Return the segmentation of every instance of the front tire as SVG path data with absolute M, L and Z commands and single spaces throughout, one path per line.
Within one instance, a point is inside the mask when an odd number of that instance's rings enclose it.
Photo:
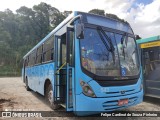
M 46 91 L 45 98 L 48 103 L 49 103 L 50 107 L 54 110 L 58 109 L 60 106 L 58 104 L 54 104 L 54 96 L 53 98 L 54 94 L 53 91 L 52 86 L 50 83 L 46 89 L 48 89 Z

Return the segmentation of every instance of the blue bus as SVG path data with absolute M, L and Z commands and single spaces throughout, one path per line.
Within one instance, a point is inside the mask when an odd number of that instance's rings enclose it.
M 140 52 L 141 61 L 142 65 L 143 79 L 144 79 L 143 83 L 144 87 L 144 95 L 147 96 L 158 98 L 160 98 L 160 66 L 160 35 L 158 36 L 153 36 L 148 38 L 138 39 L 137 42 Z
M 31 89 L 45 96 L 46 99 L 53 109 L 58 109 L 59 106 L 63 106 L 67 111 L 73 111 L 77 115 L 85 115 L 94 114 L 102 112 L 112 111 L 121 109 L 136 105 L 143 101 L 143 86 L 141 66 L 140 63 L 137 46 L 135 40 L 135 36 L 130 25 L 126 22 L 124 22 L 107 17 L 76 11 L 70 15 L 23 57 L 24 61 L 22 72 L 22 76 L 27 90 Z

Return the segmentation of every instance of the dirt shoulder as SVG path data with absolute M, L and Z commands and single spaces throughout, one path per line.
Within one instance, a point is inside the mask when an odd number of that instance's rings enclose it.
M 20 77 L 6 77 L 4 78 L 0 78 L 0 111 L 7 111 L 5 110 L 12 111 L 50 111 L 55 112 L 46 104 L 43 96 L 33 91 L 26 91 L 24 84 Z M 131 112 L 134 111 L 160 111 L 160 101 L 159 103 L 160 99 L 148 98 L 146 99 L 145 97 L 145 101 L 142 103 L 136 106 L 125 109 L 123 111 Z M 65 119 L 73 119 L 77 118 L 74 114 L 66 113 L 62 107 L 62 111 L 64 111 L 56 114 L 61 114 L 59 115 L 63 117 L 59 117 L 55 117 L 55 119 L 60 119 L 60 118 L 64 119 L 65 116 Z M 127 119 L 131 119 L 138 120 L 139 118 L 139 117 L 126 118 L 122 117 L 121 118 L 115 117 L 113 118 L 106 118 L 109 119 L 113 120 Z M 150 119 L 154 119 L 158 120 L 158 117 L 147 118 L 145 117 L 141 117 L 141 119 L 145 119 L 143 120 Z M 94 117 L 90 116 L 92 117 L 88 117 L 85 119 L 96 119 L 98 118 Z M 102 117 L 102 119 L 107 119 L 104 117 Z M 81 119 L 85 117 L 83 117 L 78 118 Z M 38 118 L 36 119 L 40 119 L 42 118 Z M 42 119 L 46 119 L 48 118 L 44 118 Z M 73 117 L 68 117 L 71 116 Z

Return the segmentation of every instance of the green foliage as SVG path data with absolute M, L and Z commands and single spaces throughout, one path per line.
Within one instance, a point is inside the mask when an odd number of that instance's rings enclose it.
M 33 8 L 30 8 L 23 6 L 16 10 L 16 14 L 12 12 L 12 11 L 8 9 L 4 11 L 0 11 L 0 76 L 15 76 L 20 75 L 20 73 L 22 66 L 22 60 L 23 56 L 41 40 L 52 30 L 66 18 L 72 11 L 64 11 L 63 13 L 59 11 L 59 10 L 52 6 L 43 2 L 42 2 L 38 5 L 33 6 Z M 91 13 L 105 16 L 105 12 L 106 11 L 97 9 L 92 10 L 88 12 Z M 108 14 L 106 14 L 106 15 L 115 19 L 119 19 L 116 15 Z
M 100 15 L 105 16 L 105 11 L 103 10 L 97 9 L 93 9 L 88 12 L 90 13 Z
M 65 19 L 65 16 L 57 9 L 43 2 L 38 5 L 33 6 L 33 8 L 30 8 L 23 6 L 16 10 L 16 14 L 12 12 L 12 11 L 8 9 L 4 11 L 0 11 L 0 76 L 15 76 L 20 75 L 20 73 L 22 66 L 22 60 L 23 56 L 41 40 L 52 30 L 61 22 Z
M 129 23 L 126 21 L 123 20 L 125 19 L 120 19 L 117 15 L 106 13 L 106 15 L 104 16 L 111 18 L 112 18 L 119 21 Z
M 4 66 L 0 66 L 0 76 L 20 76 L 21 75 L 20 68 L 18 68 L 18 69 L 11 65 L 6 65 Z
M 128 22 L 124 21 L 124 19 L 120 19 L 117 15 L 108 13 L 106 13 L 106 15 L 104 10 L 97 9 L 93 9 L 88 12 L 90 13 L 100 15 L 108 17 L 122 22 L 126 22 L 126 23 Z

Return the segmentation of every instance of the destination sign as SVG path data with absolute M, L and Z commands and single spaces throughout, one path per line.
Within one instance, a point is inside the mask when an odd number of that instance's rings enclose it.
M 153 42 L 145 43 L 141 44 L 141 48 L 146 48 L 153 47 L 160 46 L 160 41 L 157 41 Z

